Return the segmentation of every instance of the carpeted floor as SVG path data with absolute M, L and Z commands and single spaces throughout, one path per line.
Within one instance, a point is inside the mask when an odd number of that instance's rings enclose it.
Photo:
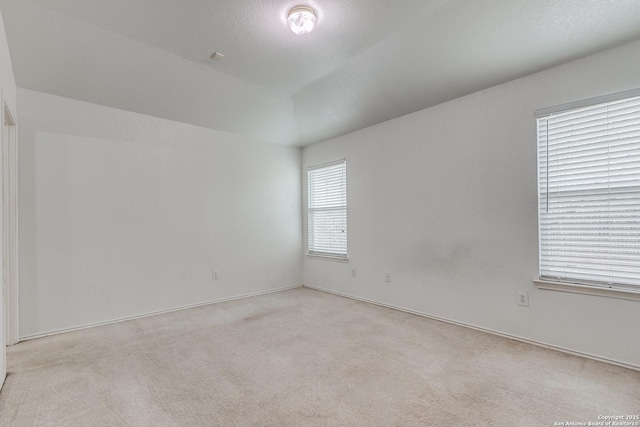
M 300 288 L 28 341 L 8 349 L 9 376 L 0 396 L 0 426 L 416 426 L 554 426 L 554 422 L 597 421 L 599 415 L 640 414 L 640 372 L 556 352 L 436 321 L 308 289 Z

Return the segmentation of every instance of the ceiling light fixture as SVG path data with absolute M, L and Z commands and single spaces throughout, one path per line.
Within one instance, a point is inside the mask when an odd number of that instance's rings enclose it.
M 287 22 L 289 27 L 292 32 L 298 35 L 305 35 L 313 30 L 317 22 L 317 15 L 315 10 L 309 6 L 300 5 L 292 8 L 288 13 Z

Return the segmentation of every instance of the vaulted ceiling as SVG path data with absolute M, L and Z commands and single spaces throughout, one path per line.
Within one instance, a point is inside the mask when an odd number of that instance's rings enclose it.
M 640 8 L 637 0 L 279 0 L 0 0 L 0 9 L 3 13 L 17 86 L 229 132 L 276 143 L 302 146 L 369 126 L 611 47 L 640 37 Z M 318 28 L 307 36 L 296 36 L 287 29 L 284 16 L 296 4 L 310 4 L 319 12 Z M 223 61 L 210 60 L 214 51 L 224 53 Z

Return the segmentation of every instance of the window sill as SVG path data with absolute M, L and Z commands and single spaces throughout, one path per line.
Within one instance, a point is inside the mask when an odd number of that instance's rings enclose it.
M 565 292 L 575 293 L 599 296 L 629 300 L 640 301 L 640 291 L 627 290 L 608 288 L 586 285 L 567 283 L 544 280 L 533 280 L 535 286 L 540 289 Z
M 306 253 L 307 258 L 321 260 L 326 260 L 330 261 L 347 263 L 349 262 L 349 258 L 334 257 L 335 256 L 325 255 L 320 255 L 310 254 Z

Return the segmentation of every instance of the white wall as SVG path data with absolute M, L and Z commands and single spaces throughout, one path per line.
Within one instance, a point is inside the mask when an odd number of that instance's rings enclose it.
M 5 29 L 1 13 L 0 14 L 0 86 L 3 92 L 3 95 L 8 106 L 15 116 L 16 104 L 16 87 L 10 55 L 8 46 Z
M 18 104 L 20 115 L 20 337 L 24 337 L 213 300 L 301 284 L 300 149 L 261 142 L 216 131 L 37 92 L 18 89 Z M 211 280 L 211 269 L 219 269 L 220 280 Z
M 16 87 L 12 67 L 2 15 L 0 13 L 0 91 L 2 95 L 0 102 L 5 102 L 14 116 L 14 119 L 17 120 L 15 109 L 16 101 Z M 6 293 L 8 284 L 3 281 L 2 271 L 0 271 L 0 389 L 4 382 L 6 371 L 6 331 L 7 327 L 6 323 L 5 302 Z M 0 262 L 2 259 L 2 245 L 0 245 Z M 0 112 L 3 111 L 2 104 L 0 104 Z M 0 127 L 1 127 L 4 120 L 0 120 Z M 5 175 L 0 172 L 0 176 Z M 4 240 L 8 236 L 3 236 Z
M 349 264 L 304 257 L 303 282 L 307 284 L 476 326 L 640 367 L 640 342 L 637 330 L 640 320 L 640 303 L 618 299 L 539 290 L 531 283 L 537 276 L 537 222 L 535 109 L 640 87 L 640 40 L 629 44 L 350 134 L 307 147 L 303 151 L 303 171 L 308 166 L 346 157 L 348 173 Z M 521 289 L 530 293 L 530 308 L 517 306 L 517 293 Z M 392 284 L 384 283 L 384 271 L 391 272 Z M 351 268 L 357 268 L 357 278 L 351 278 Z

